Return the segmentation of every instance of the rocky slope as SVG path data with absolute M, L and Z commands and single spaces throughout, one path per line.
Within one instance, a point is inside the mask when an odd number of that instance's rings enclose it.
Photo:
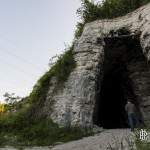
M 99 122 L 98 118 L 94 123 L 94 117 L 97 118 L 98 116 L 98 103 L 99 103 L 97 99 L 100 92 L 104 74 L 104 70 L 105 52 L 108 51 L 107 44 L 110 40 L 111 43 L 114 39 L 118 41 L 119 38 L 123 39 L 121 45 L 126 45 L 129 49 L 125 51 L 124 55 L 127 54 L 124 63 L 126 65 L 128 77 L 131 82 L 131 87 L 133 92 L 129 94 L 123 94 L 126 100 L 129 96 L 133 96 L 138 107 L 139 113 L 145 121 L 150 119 L 150 93 L 149 95 L 150 87 L 150 72 L 148 63 L 150 59 L 150 4 L 149 4 L 125 16 L 114 19 L 108 20 L 98 20 L 91 23 L 86 24 L 82 35 L 80 39 L 75 42 L 74 51 L 74 56 L 76 63 L 76 67 L 70 75 L 68 79 L 60 89 L 56 90 L 57 85 L 55 79 L 51 80 L 49 91 L 43 107 L 39 109 L 39 114 L 45 114 L 56 122 L 60 125 L 76 125 L 85 127 L 92 126 L 95 122 Z M 129 44 L 123 41 L 132 41 L 132 38 L 135 46 L 134 39 L 137 40 L 141 47 L 134 51 L 128 46 Z M 116 58 L 122 56 L 114 52 L 112 57 Z M 130 55 L 134 57 L 129 60 L 128 58 Z M 136 57 L 140 58 L 134 61 Z M 51 105 L 52 100 L 54 102 L 52 106 Z M 48 108 L 52 107 L 52 110 Z M 127 93 L 130 91 L 128 89 Z M 139 57 L 137 56 L 139 53 Z
M 42 147 L 24 148 L 24 150 L 113 150 L 111 149 L 120 150 L 129 150 L 130 148 L 134 148 L 135 150 L 134 139 L 134 135 L 128 130 L 130 129 L 114 129 L 112 130 L 107 130 L 100 133 L 94 136 L 89 137 L 81 139 L 81 140 L 70 142 L 65 144 L 61 144 L 53 147 L 52 146 L 46 147 Z M 6 148 L 0 148 L 0 150 L 17 150 L 14 148 L 8 147 Z

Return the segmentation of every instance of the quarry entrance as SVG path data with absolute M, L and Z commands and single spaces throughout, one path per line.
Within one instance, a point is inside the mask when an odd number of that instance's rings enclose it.
M 99 85 L 99 92 L 97 92 L 97 98 L 94 112 L 93 121 L 95 125 L 101 126 L 107 129 L 116 128 L 124 128 L 128 127 L 128 120 L 127 115 L 125 111 L 125 105 L 127 101 L 127 99 L 131 99 L 134 104 L 138 107 L 139 104 L 133 88 L 132 78 L 130 77 L 131 73 L 128 68 L 134 64 L 133 62 L 134 62 L 145 59 L 144 54 L 143 56 L 142 50 L 139 39 L 139 36 L 125 35 L 121 35 L 123 36 L 112 37 L 108 37 L 104 39 L 105 43 L 104 54 L 103 75 L 103 78 Z

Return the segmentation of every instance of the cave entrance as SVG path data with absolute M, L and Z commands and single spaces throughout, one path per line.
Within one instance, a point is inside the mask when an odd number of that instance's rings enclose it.
M 131 36 L 119 36 L 121 37 L 105 38 L 104 62 L 103 71 L 103 78 L 100 84 L 100 91 L 97 96 L 97 99 L 95 107 L 95 112 L 93 118 L 94 124 L 101 126 L 105 128 L 124 128 L 128 127 L 128 122 L 127 115 L 125 111 L 125 105 L 128 98 L 131 98 L 137 106 L 137 102 L 136 97 L 133 90 L 132 83 L 132 82 L 129 76 L 128 66 L 130 62 L 134 61 L 139 57 L 143 56 L 142 51 L 142 49 L 140 45 L 139 38 L 134 38 Z

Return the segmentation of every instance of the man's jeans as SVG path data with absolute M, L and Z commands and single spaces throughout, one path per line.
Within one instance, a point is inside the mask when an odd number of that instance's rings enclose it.
M 135 130 L 133 129 L 139 125 L 139 123 L 138 119 L 135 113 L 132 113 L 128 114 L 128 116 L 129 124 L 132 132 L 133 131 Z

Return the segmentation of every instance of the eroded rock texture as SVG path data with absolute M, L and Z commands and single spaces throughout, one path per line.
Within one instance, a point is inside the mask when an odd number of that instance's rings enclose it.
M 149 4 L 123 17 L 110 20 L 98 20 L 88 24 L 85 27 L 81 38 L 75 42 L 74 53 L 74 57 L 77 65 L 73 72 L 70 75 L 68 79 L 60 89 L 62 90 L 55 90 L 54 86 L 58 87 L 54 80 L 50 87 L 44 107 L 40 109 L 56 122 L 61 125 L 68 125 L 91 126 L 95 124 L 99 125 L 103 124 L 109 128 L 122 127 L 126 126 L 126 118 L 124 110 L 124 105 L 127 99 L 131 98 L 136 105 L 140 114 L 144 119 L 146 121 L 150 119 L 150 69 L 149 65 L 150 55 L 150 4 Z M 106 86 L 102 86 L 102 84 L 107 85 L 109 80 L 110 84 L 118 86 L 120 87 L 116 89 L 120 97 L 116 94 L 112 94 L 111 90 L 114 87 Z M 114 73 L 116 74 L 105 81 L 104 80 L 106 77 L 115 71 L 121 74 Z M 113 122 L 119 120 L 121 121 L 116 123 L 120 126 L 114 124 L 109 126 L 111 118 Z M 52 100 L 53 102 L 52 110 L 49 110 Z M 108 113 L 114 113 L 110 119 Z M 109 88 L 108 96 L 107 93 L 107 88 Z M 122 70 L 118 70 L 119 66 Z M 116 93 L 115 89 L 112 93 Z M 113 77 L 114 81 L 110 80 Z M 116 103 L 116 98 L 119 102 Z M 121 79 L 119 81 L 115 78 Z M 103 91 L 106 95 L 102 94 Z M 104 102 L 101 102 L 102 98 Z M 124 114 L 122 115 L 116 115 L 118 114 Z M 119 101 L 121 98 L 122 102 Z

